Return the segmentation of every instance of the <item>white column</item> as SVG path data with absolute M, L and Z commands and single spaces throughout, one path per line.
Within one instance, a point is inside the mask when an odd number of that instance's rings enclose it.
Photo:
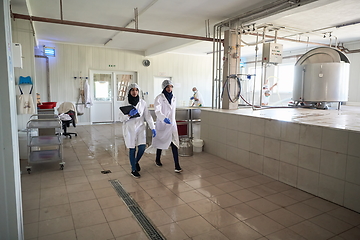
M 0 93 L 0 239 L 8 239 L 21 240 L 24 238 L 23 227 L 21 189 L 20 168 L 17 127 L 16 100 L 14 72 L 12 62 L 12 48 L 11 25 L 9 0 L 3 0 L 0 4 Z
M 223 82 L 224 84 L 228 76 L 240 73 L 237 71 L 239 68 L 239 47 L 237 47 L 237 34 L 229 31 L 231 30 L 224 31 L 224 45 L 223 78 Z M 229 94 L 227 88 L 224 89 L 222 104 L 223 109 L 238 109 L 238 102 L 233 103 L 229 99 L 228 95 L 230 95 L 231 99 L 236 99 L 236 94 L 238 91 L 237 81 L 233 78 L 229 78 Z

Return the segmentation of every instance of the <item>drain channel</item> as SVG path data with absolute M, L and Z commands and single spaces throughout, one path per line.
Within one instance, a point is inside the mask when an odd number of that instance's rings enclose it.
M 120 182 L 117 180 L 109 180 L 119 196 L 121 197 L 128 208 L 133 214 L 141 227 L 143 228 L 144 232 L 148 235 L 149 239 L 154 240 L 165 240 L 166 238 L 157 230 L 138 205 L 125 190 L 122 186 Z

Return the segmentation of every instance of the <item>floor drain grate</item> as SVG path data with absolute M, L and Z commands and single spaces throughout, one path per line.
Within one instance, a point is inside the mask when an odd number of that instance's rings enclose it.
M 131 197 L 125 190 L 122 186 L 120 182 L 117 180 L 109 180 L 109 181 L 112 185 L 120 197 L 121 197 L 128 208 L 133 214 L 140 225 L 151 240 L 165 240 L 166 238 L 156 229 L 152 223 L 143 212 L 136 202 Z

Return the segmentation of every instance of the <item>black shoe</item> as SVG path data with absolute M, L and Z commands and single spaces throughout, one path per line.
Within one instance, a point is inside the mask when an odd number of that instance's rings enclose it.
M 137 172 L 139 171 L 132 171 L 131 174 L 134 178 L 139 178 L 142 176 Z
M 141 167 L 140 167 L 139 163 L 136 163 L 136 170 L 137 172 L 141 171 Z
M 174 172 L 175 171 L 177 173 L 179 173 L 183 171 L 180 167 L 179 168 L 175 168 Z
M 159 161 L 155 161 L 156 166 L 161 167 L 162 167 L 162 163 Z

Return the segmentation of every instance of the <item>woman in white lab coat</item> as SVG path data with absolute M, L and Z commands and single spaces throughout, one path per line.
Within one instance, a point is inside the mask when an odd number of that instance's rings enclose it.
M 131 83 L 128 88 L 128 95 L 125 101 L 125 106 L 129 105 L 133 105 L 135 108 L 131 110 L 128 114 L 124 114 L 121 110 L 119 116 L 120 116 L 120 120 L 123 124 L 123 134 L 125 142 L 126 147 L 129 148 L 129 158 L 131 166 L 131 174 L 136 178 L 140 177 L 139 171 L 141 170 L 139 162 L 144 152 L 146 144 L 146 132 L 145 119 L 153 133 L 153 137 L 155 137 L 156 133 L 152 116 L 151 116 L 144 100 L 139 98 L 139 86 L 135 83 Z M 139 148 L 136 155 L 136 145 Z
M 173 85 L 170 80 L 164 80 L 162 84 L 163 91 L 155 99 L 154 103 L 155 113 L 157 118 L 155 127 L 157 135 L 152 140 L 152 148 L 157 148 L 156 155 L 156 159 L 155 164 L 161 168 L 162 164 L 160 160 L 162 149 L 167 149 L 170 145 L 172 150 L 174 160 L 175 168 L 176 173 L 182 172 L 179 162 L 178 152 L 179 144 L 179 139 L 177 127 L 175 118 L 176 108 L 176 99 L 172 92 Z

